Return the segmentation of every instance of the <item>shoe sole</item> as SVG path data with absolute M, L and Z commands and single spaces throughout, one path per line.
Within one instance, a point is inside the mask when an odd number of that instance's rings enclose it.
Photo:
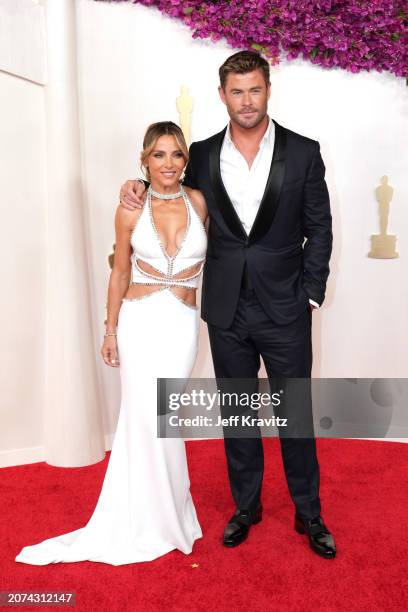
M 224 546 L 228 548 L 232 548 L 238 546 L 246 540 L 249 534 L 249 529 L 248 531 L 244 537 L 240 540 L 236 542 L 230 543 L 222 542 Z M 250 526 L 256 525 L 262 521 L 262 516 L 260 516 L 253 521 Z

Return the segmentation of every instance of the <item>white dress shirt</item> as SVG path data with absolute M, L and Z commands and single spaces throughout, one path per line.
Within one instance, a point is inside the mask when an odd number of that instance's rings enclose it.
M 230 125 L 228 125 L 220 153 L 220 167 L 222 179 L 230 199 L 247 234 L 250 232 L 262 199 L 270 169 L 273 153 L 275 137 L 275 127 L 273 121 L 269 118 L 269 125 L 260 143 L 258 152 L 250 168 L 244 157 L 236 147 L 231 138 Z
M 220 163 L 221 177 L 229 197 L 234 207 L 246 233 L 249 234 L 258 211 L 265 189 L 272 161 L 275 139 L 275 125 L 269 117 L 269 125 L 260 143 L 258 152 L 250 168 L 244 157 L 234 144 L 231 137 L 230 124 L 228 125 L 220 153 Z M 308 300 L 312 305 L 319 307 L 318 303 L 310 299 Z

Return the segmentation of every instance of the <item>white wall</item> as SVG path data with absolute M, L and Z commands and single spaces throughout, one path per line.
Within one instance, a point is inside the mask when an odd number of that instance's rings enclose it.
M 0 72 L 0 142 L 1 242 L 3 255 L 1 289 L 1 342 L 0 365 L 1 394 L 0 411 L 0 453 L 9 449 L 26 449 L 20 458 L 28 460 L 32 457 L 31 446 L 35 457 L 42 442 L 42 409 L 44 401 L 45 361 L 45 306 L 44 299 L 46 287 L 46 159 L 44 101 L 42 88 L 25 80 Z
M 408 185 L 405 177 L 408 158 L 408 96 L 404 80 L 378 73 L 353 75 L 342 71 L 326 71 L 302 61 L 283 63 L 272 70 L 272 94 L 269 113 L 283 125 L 320 141 L 331 195 L 335 240 L 325 308 L 314 314 L 314 375 L 329 377 L 405 377 L 407 372 L 408 292 L 406 268 L 408 217 Z M 221 43 L 193 40 L 188 28 L 150 8 L 134 5 L 75 0 L 79 119 L 82 176 L 80 188 L 84 209 L 91 284 L 90 288 L 95 360 L 98 372 L 106 434 L 114 432 L 119 406 L 119 372 L 104 367 L 99 356 L 103 327 L 108 275 L 107 256 L 114 240 L 113 221 L 120 186 L 124 179 L 139 176 L 139 155 L 143 134 L 149 122 L 167 119 L 178 121 L 175 102 L 182 84 L 187 84 L 195 102 L 192 124 L 192 140 L 202 139 L 224 127 L 228 118 L 217 94 L 217 68 L 233 50 Z M 2 416 L 0 432 L 0 466 L 42 458 L 42 413 L 46 391 L 44 341 L 46 314 L 46 268 L 47 166 L 45 97 L 47 89 L 0 71 L 0 153 L 3 163 L 0 170 L 2 201 L 2 246 L 6 255 L 3 273 L 1 376 L 2 380 Z M 400 259 L 380 261 L 367 258 L 370 234 L 378 233 L 378 218 L 374 190 L 385 173 L 395 189 L 388 231 L 397 233 Z M 201 325 L 201 352 L 192 376 L 212 376 L 212 368 L 205 324 Z
M 46 46 L 44 9 L 40 0 L 0 0 L 0 70 L 19 76 L 36 83 L 41 84 L 46 84 Z

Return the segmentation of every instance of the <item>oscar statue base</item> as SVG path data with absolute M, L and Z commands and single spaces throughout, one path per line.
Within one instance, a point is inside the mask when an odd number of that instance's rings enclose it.
M 396 258 L 400 256 L 396 251 L 396 242 L 397 236 L 395 235 L 382 234 L 378 235 L 371 235 L 371 249 L 369 253 L 368 252 L 368 257 L 381 259 Z

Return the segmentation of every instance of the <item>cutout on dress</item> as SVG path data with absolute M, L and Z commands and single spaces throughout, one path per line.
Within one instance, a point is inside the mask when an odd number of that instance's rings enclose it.
M 160 279 L 165 280 L 186 280 L 196 276 L 201 272 L 202 264 L 203 266 L 204 259 L 180 271 L 169 276 L 153 266 L 140 258 L 136 260 L 137 267 L 141 273 L 146 275 L 146 279 L 147 278 L 154 280 Z
M 198 262 L 170 276 L 164 273 L 142 259 L 138 258 L 134 262 L 137 268 L 142 275 L 146 277 L 146 284 L 140 281 L 133 283 L 144 287 L 144 294 L 130 299 L 135 300 L 142 299 L 164 289 L 169 289 L 172 294 L 187 307 L 197 310 L 197 306 L 189 303 L 183 299 L 183 295 L 186 288 L 194 288 L 188 285 L 188 281 L 197 277 L 200 273 L 204 264 L 205 258 Z M 171 285 L 172 281 L 181 281 L 186 280 L 186 285 Z M 171 270 L 169 265 L 168 270 Z
M 150 215 L 151 224 L 159 244 L 163 253 L 167 259 L 174 260 L 177 256 L 180 251 L 183 244 L 188 234 L 191 220 L 189 206 L 187 202 L 186 197 L 183 196 L 183 203 L 186 210 L 186 222 L 183 227 L 178 229 L 175 233 L 175 238 L 176 248 L 173 254 L 170 254 L 167 250 L 168 244 L 165 245 L 163 240 L 162 235 L 159 231 L 158 227 L 155 222 L 152 204 L 151 197 L 148 198 L 148 204 Z M 183 229 L 181 234 L 182 238 L 178 246 L 177 245 L 177 238 L 180 232 L 180 229 Z

